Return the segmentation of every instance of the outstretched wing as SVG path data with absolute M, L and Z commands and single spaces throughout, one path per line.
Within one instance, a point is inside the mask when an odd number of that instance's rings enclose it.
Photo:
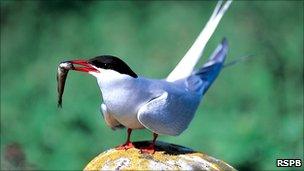
M 198 98 L 192 96 L 186 95 L 169 95 L 166 91 L 158 97 L 152 100 L 140 108 L 137 116 L 140 123 L 145 127 L 155 133 L 160 134 L 171 135 L 175 136 L 180 134 L 187 128 L 193 117 L 199 102 Z
M 208 61 L 203 65 L 203 67 L 198 70 L 186 79 L 186 87 L 190 90 L 197 92 L 199 92 L 202 96 L 207 91 L 219 74 L 222 68 L 228 52 L 228 44 L 226 39 L 224 38 L 221 43 L 218 46 L 210 57 Z
M 188 77 L 192 72 L 195 66 L 199 60 L 202 55 L 205 46 L 215 30 L 218 24 L 225 12 L 228 8 L 232 2 L 233 1 L 229 0 L 224 3 L 225 4 L 221 3 L 224 1 L 219 1 L 216 6 L 214 10 L 212 15 L 206 25 L 197 38 L 191 47 L 182 59 L 166 79 L 167 81 L 171 82 Z

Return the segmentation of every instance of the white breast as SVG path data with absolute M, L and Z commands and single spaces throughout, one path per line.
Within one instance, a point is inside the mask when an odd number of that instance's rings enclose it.
M 121 74 L 115 71 L 111 70 L 105 70 L 101 69 L 98 75 L 94 75 L 97 79 L 102 95 L 104 103 L 107 107 L 108 111 L 113 115 L 118 122 L 129 128 L 144 128 L 139 122 L 137 118 L 137 115 L 139 108 L 153 97 L 153 94 L 147 89 L 145 89 L 147 82 L 142 80 L 140 81 L 137 80 L 141 78 L 134 78 L 124 74 Z

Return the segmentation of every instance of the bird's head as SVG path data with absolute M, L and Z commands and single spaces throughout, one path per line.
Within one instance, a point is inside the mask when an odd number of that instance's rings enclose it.
M 113 77 L 125 77 L 123 76 L 136 78 L 138 77 L 136 73 L 134 73 L 126 63 L 117 57 L 108 55 L 102 55 L 104 56 L 99 56 L 92 58 L 88 60 L 75 60 L 69 61 L 74 65 L 73 70 L 88 73 L 94 76 L 99 80 L 101 81 L 107 79 L 116 79 Z

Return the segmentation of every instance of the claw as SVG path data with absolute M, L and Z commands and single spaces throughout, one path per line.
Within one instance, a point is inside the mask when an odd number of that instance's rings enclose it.
M 127 150 L 131 148 L 134 148 L 134 146 L 132 142 L 130 141 L 129 141 L 125 143 L 116 147 L 115 149 L 118 150 Z
M 140 153 L 147 154 L 154 154 L 155 152 L 155 145 L 154 144 L 150 144 L 148 147 L 140 148 Z
M 153 138 L 152 143 L 148 146 L 140 149 L 140 152 L 146 154 L 154 154 L 155 152 L 155 146 L 156 140 L 158 136 L 158 134 L 154 133 L 153 134 Z
M 130 141 L 130 137 L 132 130 L 133 129 L 128 128 L 127 133 L 128 133 L 127 140 L 124 144 L 121 145 L 116 147 L 116 150 L 127 150 L 134 147 L 133 143 Z

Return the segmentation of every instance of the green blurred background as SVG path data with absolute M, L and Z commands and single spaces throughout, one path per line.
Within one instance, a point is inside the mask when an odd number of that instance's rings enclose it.
M 70 59 L 89 58 L 103 54 L 112 54 L 122 58 L 140 75 L 156 78 L 165 78 L 183 56 L 209 18 L 216 3 L 208 1 L 174 2 L 147 1 L 141 2 L 85 1 L 1 1 L 1 169 L 26 167 L 21 165 L 25 162 L 28 168 L 53 170 L 58 169 L 82 169 L 86 163 L 99 153 L 124 142 L 126 137 L 125 130 L 112 131 L 104 122 L 100 113 L 101 96 L 95 78 L 82 73 L 71 72 L 67 80 L 62 109 L 57 109 L 56 73 L 58 62 Z M 233 66 L 223 69 L 217 80 L 207 93 L 188 129 L 178 137 L 160 136 L 159 140 L 178 144 L 198 150 L 225 161 L 240 170 L 275 170 L 275 158 L 303 158 L 303 1 L 277 1 L 257 2 L 244 1 L 233 2 L 207 46 L 206 50 L 200 63 L 201 66 L 223 37 L 227 37 L 230 47 L 227 61 L 251 54 L 255 56 L 251 59 Z M 131 139 L 137 141 L 153 138 L 148 130 L 135 131 Z

